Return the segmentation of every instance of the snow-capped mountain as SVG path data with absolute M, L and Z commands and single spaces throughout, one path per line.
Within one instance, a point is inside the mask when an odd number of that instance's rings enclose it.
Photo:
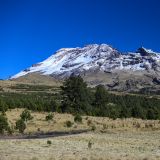
M 131 72 L 138 71 L 146 71 L 151 73 L 154 72 L 159 72 L 160 70 L 160 54 L 152 51 L 152 50 L 141 47 L 134 53 L 129 52 L 127 53 L 122 53 L 116 49 L 106 44 L 91 44 L 93 45 L 88 45 L 82 48 L 79 47 L 75 48 L 63 48 L 57 51 L 57 52 L 47 59 L 26 69 L 15 75 L 11 77 L 11 79 L 15 79 L 28 74 L 31 73 L 39 73 L 43 75 L 50 75 L 54 77 L 57 77 L 62 78 L 67 77 L 72 74 L 79 74 L 92 71 L 112 72 L 125 71 L 133 71 Z

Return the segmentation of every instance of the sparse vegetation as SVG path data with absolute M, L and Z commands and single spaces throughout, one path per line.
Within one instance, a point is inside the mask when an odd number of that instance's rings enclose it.
M 53 120 L 53 116 L 54 118 L 53 113 L 49 113 L 46 117 L 46 119 L 45 117 L 46 121 L 48 121 Z
M 77 123 L 82 123 L 82 118 L 78 113 L 76 116 L 75 114 L 74 121 Z
M 117 159 L 117 154 L 115 157 L 115 149 L 118 153 L 118 159 L 123 159 L 134 160 L 143 159 L 143 155 L 148 157 L 148 159 L 152 159 L 159 160 L 158 153 L 154 150 L 159 148 L 159 136 L 160 125 L 159 120 L 146 120 L 130 118 L 122 119 L 118 119 L 114 120 L 106 117 L 102 117 L 88 116 L 86 121 L 86 116 L 82 116 L 83 120 L 82 124 L 77 126 L 76 128 L 72 127 L 67 128 L 64 125 L 66 121 L 70 121 L 72 123 L 74 119 L 74 115 L 68 114 L 64 114 L 54 113 L 54 119 L 57 123 L 54 125 L 44 120 L 48 113 L 46 112 L 32 112 L 33 120 L 28 122 L 25 130 L 25 134 L 31 134 L 37 131 L 37 127 L 41 133 L 56 131 L 68 131 L 86 129 L 90 129 L 94 124 L 96 128 L 96 132 L 91 132 L 70 136 L 59 137 L 49 138 L 52 144 L 47 144 L 47 139 L 17 140 L 10 140 L 0 141 L 0 152 L 3 159 L 11 159 L 15 156 L 25 160 L 36 156 L 39 160 L 43 160 L 44 153 L 47 153 L 46 158 L 47 160 L 51 157 L 57 159 L 61 159 L 62 157 L 60 153 L 64 152 L 63 157 L 67 160 L 72 159 L 76 159 L 80 160 L 84 157 L 90 160 L 90 155 L 93 155 L 96 160 L 101 158 L 106 159 L 106 157 L 109 159 Z M 9 123 L 14 124 L 22 113 L 23 109 L 14 109 L 6 112 L 6 117 Z M 88 144 L 91 139 L 91 149 L 89 149 Z M 13 136 L 18 134 L 15 129 Z M 90 125 L 88 126 L 88 121 L 90 121 Z M 34 154 L 32 154 L 32 150 L 34 150 Z M 6 154 L 6 149 L 9 154 Z M 22 153 L 25 153 L 22 157 Z M 75 157 L 75 152 L 77 152 Z

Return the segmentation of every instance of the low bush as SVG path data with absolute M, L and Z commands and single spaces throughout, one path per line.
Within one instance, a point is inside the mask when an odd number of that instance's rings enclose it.
M 5 132 L 3 131 L 8 131 L 8 127 L 9 127 L 8 121 L 6 117 L 2 115 L 0 115 L 0 134 L 3 134 Z
M 28 120 L 32 120 L 33 118 L 31 115 L 30 110 L 29 112 L 26 108 L 21 114 L 20 116 L 22 120 L 27 122 Z
M 50 145 L 53 143 L 49 140 L 47 140 L 47 144 Z
M 18 129 L 20 133 L 24 133 L 25 128 L 26 130 L 26 125 L 23 119 L 20 119 L 16 121 L 16 129 Z
M 95 131 L 96 130 L 96 126 L 94 125 L 92 125 L 91 128 L 92 131 Z
M 65 126 L 69 128 L 72 127 L 73 123 L 70 121 L 66 121 L 65 124 Z
M 74 118 L 74 122 L 82 123 L 82 118 L 78 113 Z
M 53 120 L 53 115 L 54 114 L 50 113 L 46 116 L 45 120 L 46 118 L 46 121 Z

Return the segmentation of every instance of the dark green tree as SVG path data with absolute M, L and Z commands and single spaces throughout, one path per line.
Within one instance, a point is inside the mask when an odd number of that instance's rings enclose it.
M 160 117 L 157 109 L 153 108 L 149 108 L 147 111 L 147 116 L 146 114 L 147 119 L 153 120 L 156 119 L 160 119 Z
M 76 116 L 75 114 L 74 121 L 74 122 L 78 123 L 82 123 L 82 118 L 78 113 Z
M 30 110 L 29 112 L 26 108 L 21 114 L 20 116 L 22 120 L 28 122 L 26 121 L 30 120 L 34 118 L 31 116 Z
M 107 97 L 108 93 L 103 85 L 99 85 L 96 87 L 95 98 L 95 105 L 99 107 L 101 107 L 105 106 L 108 101 Z
M 93 102 L 94 108 L 94 114 L 92 115 L 99 116 L 108 116 L 107 106 L 108 102 L 108 98 L 107 97 L 108 93 L 103 85 L 98 85 L 96 88 L 95 95 L 94 104 Z
M 143 109 L 140 105 L 140 104 L 135 102 L 135 106 L 132 107 L 132 117 L 145 119 L 146 118 L 145 113 Z
M 25 128 L 26 130 L 26 125 L 23 119 L 20 119 L 16 121 L 16 129 L 18 129 L 20 133 L 24 133 Z
M 119 107 L 115 104 L 109 103 L 106 108 L 106 116 L 113 119 L 116 119 L 120 117 L 120 111 Z
M 0 111 L 5 112 L 7 111 L 8 107 L 7 103 L 5 103 L 7 102 L 2 99 L 0 99 Z
M 7 131 L 9 126 L 8 122 L 6 117 L 2 115 L 0 115 L 0 134 L 3 134 L 5 130 L 6 131 Z
M 87 89 L 87 85 L 80 76 L 70 76 L 63 84 L 62 88 L 61 86 L 62 92 L 62 101 L 63 99 L 62 106 L 62 112 L 79 113 L 88 113 L 88 114 L 92 111 L 91 102 L 91 94 L 88 88 Z

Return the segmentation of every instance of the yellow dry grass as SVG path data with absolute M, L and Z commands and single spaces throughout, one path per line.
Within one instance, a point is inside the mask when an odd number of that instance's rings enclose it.
M 59 131 L 81 129 L 91 128 L 92 125 L 96 126 L 96 131 L 77 135 L 58 137 L 54 138 L 25 140 L 0 140 L 0 160 L 160 160 L 160 121 L 153 121 L 137 119 L 122 119 L 112 120 L 108 118 L 98 117 L 89 117 L 83 116 L 82 124 L 78 124 L 74 123 L 74 118 L 75 117 L 69 114 L 62 114 L 54 113 L 54 120 L 50 122 L 45 121 L 45 117 L 47 113 L 32 112 L 32 116 L 35 118 L 28 123 L 26 132 L 32 132 L 37 131 L 37 128 L 45 132 L 58 130 Z M 22 109 L 15 109 L 7 112 L 7 116 L 10 122 L 10 123 L 14 124 L 17 119 L 22 111 Z M 64 127 L 64 123 L 68 120 L 72 121 L 74 124 L 73 127 L 69 128 Z M 88 145 L 91 140 L 92 146 L 89 150 Z M 47 140 L 49 140 L 53 143 L 50 145 L 47 144 Z
M 30 133 L 35 132 L 40 129 L 40 130 L 45 132 L 52 131 L 63 131 L 70 130 L 87 129 L 91 129 L 93 125 L 94 126 L 96 127 L 96 131 L 100 131 L 103 132 L 112 130 L 123 131 L 130 131 L 134 132 L 141 131 L 147 131 L 160 130 L 160 121 L 158 120 L 145 120 L 132 118 L 122 119 L 118 119 L 114 120 L 106 117 L 100 117 L 82 116 L 82 123 L 74 123 L 74 116 L 70 114 L 65 114 L 53 113 L 54 117 L 52 121 L 46 121 L 45 118 L 48 114 L 47 112 L 35 112 L 31 111 L 31 115 L 34 117 L 33 120 L 29 121 L 27 125 L 27 129 L 25 131 L 26 133 Z M 24 109 L 12 109 L 14 110 L 7 111 L 6 114 L 10 124 L 15 125 L 16 120 L 20 118 L 20 115 Z M 64 125 L 66 121 L 71 121 L 74 125 L 70 128 L 64 127 Z

